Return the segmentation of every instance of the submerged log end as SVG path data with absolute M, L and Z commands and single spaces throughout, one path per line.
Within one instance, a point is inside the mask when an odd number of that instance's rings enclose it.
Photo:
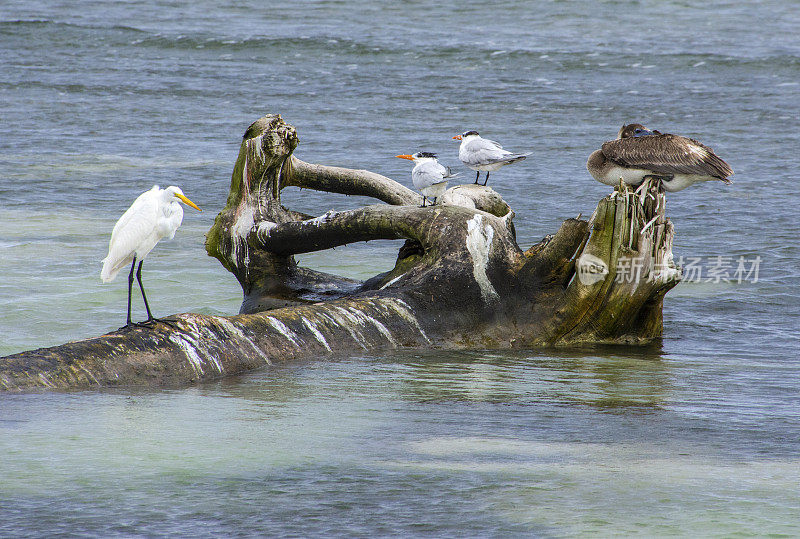
M 649 181 L 636 192 L 623 185 L 611 195 L 601 200 L 593 217 L 591 232 L 587 242 L 575 257 L 575 271 L 562 299 L 562 307 L 552 322 L 552 342 L 646 343 L 662 337 L 662 303 L 664 295 L 681 281 L 681 271 L 674 263 L 672 254 L 673 226 L 665 215 L 665 196 L 660 181 Z
M 265 357 L 256 350 L 243 331 L 220 317 L 211 317 L 192 314 L 183 314 L 166 318 L 170 325 L 159 323 L 152 327 L 123 328 L 95 338 L 72 342 L 58 346 L 27 351 L 3 358 L 0 373 L 0 390 L 41 389 L 54 389 L 129 386 L 146 386 L 173 387 L 254 369 L 265 364 Z

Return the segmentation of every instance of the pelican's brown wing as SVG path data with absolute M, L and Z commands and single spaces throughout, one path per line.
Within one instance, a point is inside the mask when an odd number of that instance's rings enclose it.
M 709 176 L 724 179 L 733 174 L 731 167 L 714 153 L 712 149 L 693 139 L 671 134 L 661 134 L 612 140 L 602 144 L 602 151 L 606 158 L 623 166 L 650 170 L 658 174 L 687 174 Z

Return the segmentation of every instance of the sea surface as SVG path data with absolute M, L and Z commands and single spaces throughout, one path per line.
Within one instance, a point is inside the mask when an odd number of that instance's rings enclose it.
M 239 377 L 173 390 L 110 390 L 0 395 L 0 536 L 356 536 L 585 537 L 608 536 L 800 536 L 800 194 L 800 10 L 796 1 L 705 1 L 396 2 L 340 1 L 2 1 L 0 17 L 0 356 L 102 334 L 125 323 L 126 279 L 103 285 L 98 276 L 113 224 L 137 195 L 153 185 L 177 185 L 205 211 L 188 210 L 174 240 L 160 243 L 144 263 L 144 281 L 156 316 L 182 312 L 233 315 L 242 301 L 238 283 L 203 248 L 204 235 L 225 201 L 242 134 L 249 124 L 266 113 L 279 113 L 299 131 L 298 157 L 309 162 L 373 170 L 410 185 L 410 164 L 394 155 L 431 150 L 470 183 L 474 174 L 459 163 L 454 135 L 471 128 L 515 151 L 533 151 L 529 159 L 491 174 L 490 183 L 515 209 L 519 244 L 526 249 L 571 217 L 590 214 L 609 188 L 594 181 L 584 169 L 587 156 L 629 122 L 700 139 L 735 169 L 734 184 L 710 183 L 668 195 L 668 214 L 676 225 L 675 258 L 696 269 L 664 301 L 664 341 L 648 347 L 452 352 L 432 349 L 321 358 L 273 366 Z M 301 264 L 363 279 L 392 267 L 399 243 L 378 241 L 300 257 Z M 287 189 L 283 200 L 294 209 L 316 214 L 361 206 L 370 200 Z M 135 318 L 144 319 L 142 304 L 134 302 Z

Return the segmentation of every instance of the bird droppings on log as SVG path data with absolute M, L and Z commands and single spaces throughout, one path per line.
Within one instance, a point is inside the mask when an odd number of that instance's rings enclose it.
M 395 181 L 372 172 L 308 164 L 291 155 L 297 145 L 296 131 L 275 114 L 260 119 L 247 129 L 232 175 L 227 203 L 207 235 L 206 248 L 239 281 L 244 295 L 240 314 L 226 317 L 191 314 L 174 315 L 151 327 L 124 328 L 102 336 L 0 358 L 0 389 L 15 391 L 134 386 L 169 387 L 238 374 L 285 361 L 399 348 L 526 348 L 594 343 L 650 343 L 662 334 L 662 297 L 681 280 L 671 252 L 675 229 L 666 217 L 664 191 L 658 180 L 649 180 L 635 193 L 624 184 L 599 202 L 590 220 L 567 219 L 558 230 L 524 252 L 517 244 L 513 224 L 514 212 L 494 189 L 477 185 L 454 186 L 446 191 L 439 206 L 421 208 L 421 196 Z M 373 239 L 406 239 L 392 270 L 362 282 L 299 267 L 293 256 L 297 254 Z M 283 188 L 303 188 L 374 198 L 384 203 L 312 217 L 281 206 L 280 197 Z M 617 272 L 621 260 L 641 258 L 640 279 L 620 279 Z
M 498 299 L 499 297 L 488 277 L 486 272 L 490 257 L 490 253 L 494 232 L 491 226 L 487 225 L 483 226 L 483 218 L 480 214 L 476 214 L 473 218 L 468 221 L 467 226 L 466 247 L 472 259 L 473 267 L 473 275 L 480 288 L 483 300 L 487 302 Z
M 265 317 L 273 327 L 290 342 L 295 346 L 300 349 L 304 347 L 297 341 L 301 338 L 280 321 L 270 316 Z
M 316 339 L 325 347 L 328 352 L 331 352 L 332 350 L 325 337 L 313 322 L 309 321 L 306 317 L 300 317 L 304 324 Z

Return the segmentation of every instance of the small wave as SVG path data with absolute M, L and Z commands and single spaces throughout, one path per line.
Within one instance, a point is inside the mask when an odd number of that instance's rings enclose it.
M 111 25 L 107 26 L 97 25 L 88 25 L 59 21 L 55 21 L 47 19 L 16 19 L 18 20 L 0 21 L 0 29 L 8 28 L 12 29 L 16 27 L 24 27 L 49 26 L 65 28 L 81 29 L 96 30 L 100 29 L 142 33 L 146 33 L 146 31 L 138 28 L 125 25 Z
M 17 241 L 12 241 L 0 240 L 0 249 L 4 249 L 13 248 L 21 246 L 25 244 L 25 242 Z
M 23 167 L 24 174 L 35 175 L 48 171 L 93 172 L 105 172 L 124 169 L 176 169 L 199 168 L 214 166 L 229 166 L 229 161 L 204 159 L 192 160 L 180 160 L 157 158 L 147 158 L 108 154 L 37 154 L 36 162 L 32 162 L 29 155 L 3 155 L 3 160 Z
M 176 35 L 155 34 L 133 40 L 131 45 L 170 49 L 196 49 L 223 50 L 232 52 L 269 49 L 290 50 L 295 53 L 300 53 L 305 50 L 345 51 L 351 54 L 358 54 L 371 55 L 391 52 L 390 50 L 371 43 L 363 43 L 350 39 L 338 37 L 322 36 L 312 37 L 308 36 L 290 37 L 256 36 L 241 38 L 203 34 L 186 34 Z

